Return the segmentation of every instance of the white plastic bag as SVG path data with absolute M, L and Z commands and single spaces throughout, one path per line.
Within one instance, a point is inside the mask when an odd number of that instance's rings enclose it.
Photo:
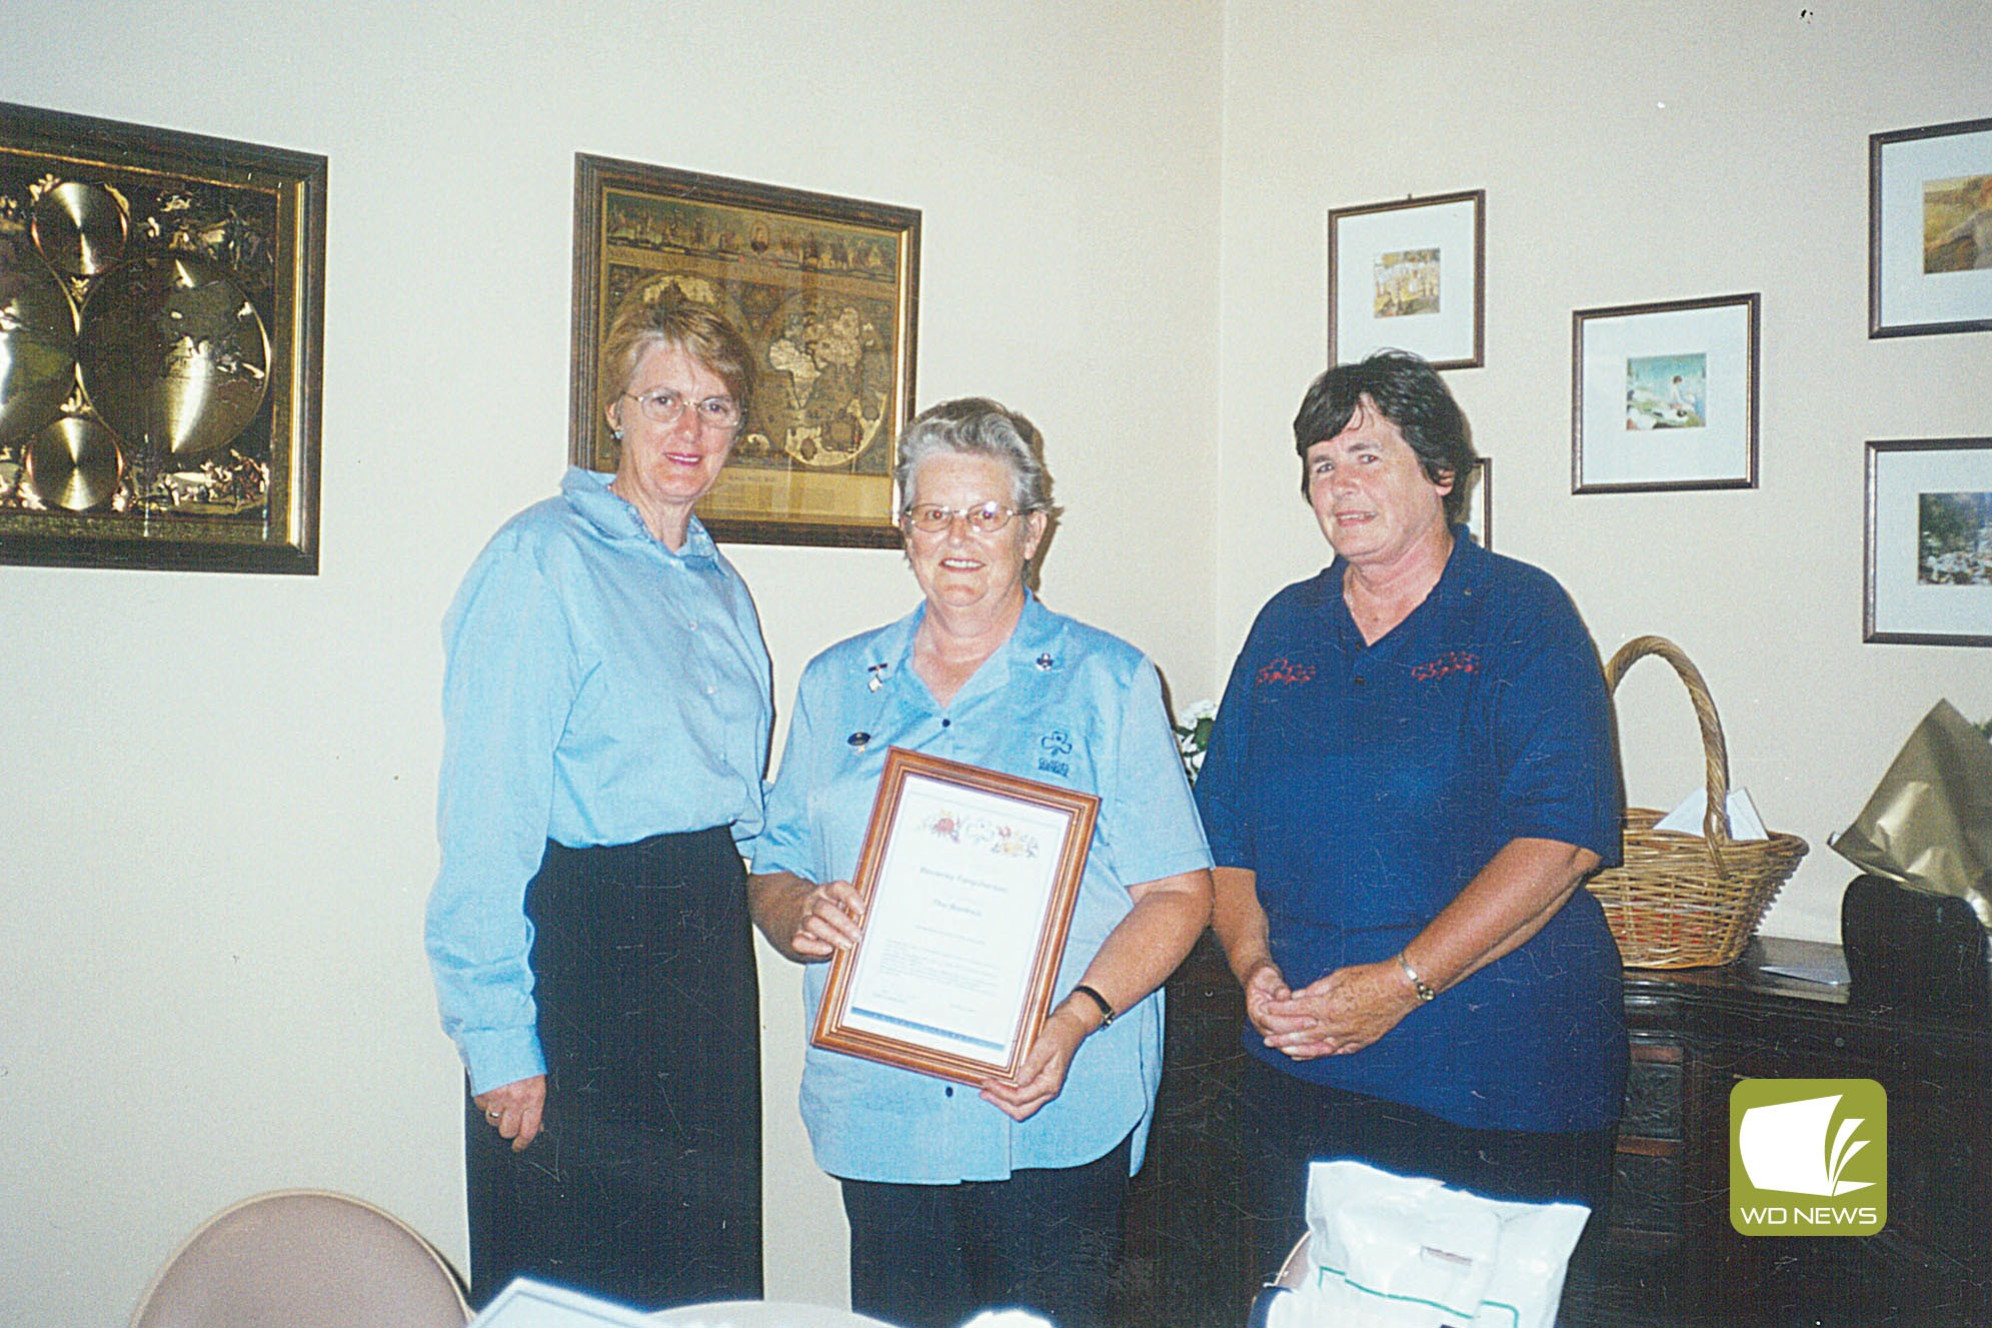
M 1533 1204 L 1489 1200 L 1430 1179 L 1401 1177 L 1352 1161 L 1315 1162 L 1310 1169 L 1307 1208 L 1310 1236 L 1300 1284 L 1274 1297 L 1266 1309 L 1269 1328 L 1551 1328 L 1558 1310 L 1568 1260 L 1590 1214 L 1585 1206 L 1567 1203 Z

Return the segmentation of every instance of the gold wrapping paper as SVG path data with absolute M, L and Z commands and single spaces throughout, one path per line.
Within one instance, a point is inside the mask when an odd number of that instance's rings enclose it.
M 1828 844 L 1860 869 L 1913 890 L 1963 898 L 1987 930 L 1992 930 L 1992 744 L 1947 701 L 1940 701 L 1918 724 L 1854 822 Z

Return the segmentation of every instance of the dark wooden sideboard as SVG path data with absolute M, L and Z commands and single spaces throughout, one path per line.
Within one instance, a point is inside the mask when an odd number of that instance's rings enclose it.
M 1760 938 L 1738 964 L 1725 969 L 1626 972 L 1626 1003 L 1633 1058 L 1606 1259 L 1596 1278 L 1572 1278 L 1561 1321 L 1565 1328 L 1709 1328 L 1749 1325 L 1765 1328 L 1985 1328 L 1992 1325 L 1992 1027 L 1849 1006 L 1845 990 L 1765 973 L 1765 964 L 1815 964 L 1837 958 L 1838 946 Z M 1121 1322 L 1170 1328 L 1235 1328 L 1242 1324 L 1261 1271 L 1250 1266 L 1239 1123 L 1241 997 L 1209 935 L 1170 981 L 1167 1061 L 1148 1161 L 1133 1185 Z M 1869 1238 L 1751 1238 L 1735 1233 L 1727 1217 L 1729 1089 L 1742 1078 L 1874 1078 L 1888 1091 L 1889 1223 Z

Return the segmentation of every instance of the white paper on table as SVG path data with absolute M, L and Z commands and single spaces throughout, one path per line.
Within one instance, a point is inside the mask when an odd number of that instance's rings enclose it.
M 1727 803 L 1730 837 L 1734 841 L 1765 840 L 1769 837 L 1755 806 L 1746 789 L 1736 788 L 1729 791 Z M 1697 789 L 1656 825 L 1655 829 L 1701 836 L 1708 795 L 1705 787 Z
M 650 1318 L 642 1311 L 569 1289 L 521 1277 L 510 1282 L 472 1322 L 469 1328 L 644 1328 Z

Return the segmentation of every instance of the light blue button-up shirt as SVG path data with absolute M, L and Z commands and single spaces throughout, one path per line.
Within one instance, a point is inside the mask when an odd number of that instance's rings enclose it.
M 852 877 L 887 750 L 893 745 L 1095 794 L 1102 801 L 1054 994 L 1062 1000 L 1133 904 L 1127 887 L 1209 867 L 1210 860 L 1150 662 L 1120 639 L 1053 613 L 1031 597 L 1014 632 L 944 708 L 912 670 L 912 644 L 925 607 L 892 625 L 833 646 L 811 662 L 802 679 L 765 832 L 755 845 L 755 872 L 787 871 L 816 883 Z M 1071 1167 L 1096 1159 L 1134 1132 L 1134 1166 L 1139 1166 L 1162 1063 L 1162 996 L 1159 990 L 1081 1044 L 1060 1096 L 1021 1124 L 979 1099 L 974 1089 L 814 1047 L 807 1050 L 800 1102 L 819 1166 L 841 1178 L 927 1184 L 1007 1178 L 1015 1168 Z M 805 966 L 806 1027 L 813 1027 L 829 965 Z
M 438 813 L 442 866 L 428 905 L 427 943 L 445 1029 L 456 1042 L 476 1093 L 543 1072 L 529 959 L 533 933 L 522 902 L 549 839 L 571 847 L 629 844 L 660 834 L 727 826 L 744 843 L 763 828 L 763 781 L 772 717 L 770 661 L 746 585 L 694 517 L 683 549 L 674 554 L 652 536 L 634 508 L 607 488 L 611 476 L 570 468 L 558 496 L 527 509 L 502 527 L 470 569 L 445 619 L 444 747 Z

